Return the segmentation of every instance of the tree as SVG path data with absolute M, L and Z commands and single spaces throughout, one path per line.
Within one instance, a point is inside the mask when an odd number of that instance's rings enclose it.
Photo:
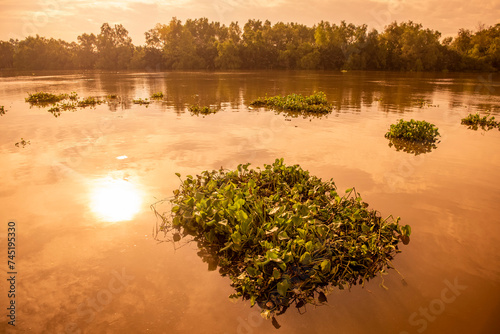
M 423 29 L 421 24 L 417 24 L 410 21 L 399 24 L 395 22 L 389 25 L 379 37 L 379 42 L 385 53 L 385 61 L 386 69 L 393 70 L 420 71 L 424 71 L 441 70 L 438 66 L 438 61 L 441 49 L 439 39 L 441 35 L 439 32 L 428 29 Z
M 80 68 L 87 69 L 93 69 L 95 66 L 97 58 L 97 37 L 93 34 L 87 34 L 85 33 L 77 37 L 77 39 L 79 44 L 77 54 L 78 63 Z
M 102 69 L 112 69 L 110 70 L 124 69 L 128 68 L 132 57 L 134 48 L 131 39 L 128 35 L 128 31 L 120 24 L 111 28 L 108 23 L 104 23 L 101 27 L 101 31 L 97 38 L 97 45 L 98 53 L 96 67 Z
M 0 41 L 0 68 L 12 68 L 14 65 L 14 47 L 13 43 L 2 41 Z

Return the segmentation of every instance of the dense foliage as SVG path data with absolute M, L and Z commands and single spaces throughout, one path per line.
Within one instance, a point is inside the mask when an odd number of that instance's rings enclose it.
M 179 188 L 174 191 L 171 214 L 158 214 L 162 219 L 161 230 L 174 233 L 173 242 L 181 239 L 179 233 L 194 235 L 202 254 L 211 254 L 216 257 L 221 275 L 229 275 L 236 292 L 230 297 L 250 299 L 252 307 L 256 302 L 262 309 L 262 315 L 267 318 L 283 313 L 293 302 L 298 309 L 306 304 L 326 301 L 325 295 L 332 286 L 342 289 L 369 280 L 390 266 L 390 261 L 398 251 L 398 242 L 408 243 L 411 230 L 408 225 L 402 226 L 398 224 L 399 218 L 382 219 L 376 211 L 370 209 L 353 189 L 348 189 L 345 195 L 338 194 L 333 180 L 325 182 L 303 170 L 298 165 L 286 166 L 281 158 L 271 165 L 267 165 L 261 170 L 248 169 L 249 164 L 241 165 L 235 170 L 204 171 L 195 177 L 188 175 Z
M 291 94 L 286 96 L 260 97 L 255 100 L 250 102 L 249 106 L 262 107 L 267 107 L 275 110 L 282 111 L 302 112 L 311 113 L 330 113 L 333 107 L 328 103 L 325 92 L 315 92 L 314 94 L 305 97 L 299 94 Z
M 234 22 L 227 26 L 218 22 L 210 22 L 205 18 L 187 20 L 184 24 L 174 17 L 168 24 L 159 24 L 145 33 L 146 43 L 141 46 L 134 46 L 125 28 L 121 25 L 103 24 L 99 35 L 83 33 L 73 43 L 31 35 L 23 40 L 0 41 L 0 68 L 31 69 L 40 70 L 49 69 L 138 69 L 152 71 L 178 69 L 320 69 L 428 71 L 500 70 L 500 23 L 490 27 L 480 27 L 477 32 L 461 29 L 455 38 L 441 39 L 440 33 L 413 22 L 391 23 L 381 32 L 374 30 L 369 31 L 366 25 L 347 24 L 344 20 L 338 25 L 323 21 L 311 27 L 296 23 L 279 22 L 272 25 L 270 21 L 250 20 L 241 27 Z
M 467 125 L 469 129 L 477 130 L 480 126 L 483 130 L 490 130 L 496 127 L 500 129 L 500 122 L 495 121 L 495 117 L 491 116 L 485 116 L 481 117 L 478 113 L 474 114 L 470 114 L 466 117 L 461 120 L 461 124 L 466 125 Z

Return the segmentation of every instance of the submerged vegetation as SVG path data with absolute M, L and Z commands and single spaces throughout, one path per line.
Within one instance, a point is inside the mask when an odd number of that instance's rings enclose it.
M 269 319 L 284 312 L 293 304 L 299 309 L 309 303 L 318 304 L 325 302 L 328 291 L 335 287 L 342 289 L 358 284 L 363 284 L 392 266 L 391 261 L 398 250 L 398 242 L 408 243 L 411 230 L 409 225 L 399 226 L 399 217 L 383 219 L 377 211 L 371 210 L 354 189 L 348 189 L 343 195 L 338 193 L 333 181 L 322 181 L 297 165 L 286 166 L 280 158 L 271 165 L 265 165 L 263 169 L 249 169 L 249 164 L 239 165 L 235 171 L 219 170 L 205 171 L 195 177 L 188 175 L 170 201 L 172 205 L 171 213 L 160 213 L 153 208 L 162 221 L 159 230 L 173 236 L 172 241 L 177 242 L 184 236 L 191 235 L 198 244 L 203 257 L 215 259 L 221 274 L 229 276 L 236 292 L 229 297 L 249 299 L 252 306 L 259 304 L 262 316 Z
M 250 103 L 249 105 L 255 107 L 267 107 L 275 110 L 282 111 L 313 113 L 319 113 L 323 114 L 331 112 L 332 106 L 328 103 L 325 92 L 315 92 L 309 96 L 305 96 L 298 94 L 291 94 L 286 96 L 260 97 Z
M 484 130 L 490 130 L 494 128 L 498 128 L 500 131 L 500 122 L 495 121 L 495 117 L 491 116 L 485 116 L 481 117 L 478 113 L 474 114 L 470 114 L 466 117 L 461 120 L 461 124 L 466 125 L 467 125 L 469 129 L 478 130 L 479 127 Z
M 5 110 L 4 106 L 0 106 L 0 116 L 2 116 L 8 111 L 6 110 Z

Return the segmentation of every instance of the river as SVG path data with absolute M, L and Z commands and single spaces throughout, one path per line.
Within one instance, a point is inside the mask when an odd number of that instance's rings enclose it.
M 470 113 L 490 114 L 500 119 L 500 75 L 487 74 L 356 72 L 259 72 L 35 73 L 0 76 L 0 103 L 6 111 L 0 118 L 0 227 L 3 262 L 2 281 L 8 279 L 6 241 L 8 222 L 16 223 L 16 331 L 38 333 L 470 333 L 500 333 L 500 215 L 497 208 L 500 201 L 500 130 L 470 130 L 459 121 Z M 157 243 L 152 234 L 157 221 L 149 205 L 168 197 L 180 185 L 176 173 L 195 175 L 206 169 L 232 168 L 249 161 L 254 168 L 283 157 L 286 164 L 298 164 L 323 179 L 333 179 L 340 191 L 354 186 L 368 204 L 385 216 L 394 215 L 412 227 L 411 241 L 393 261 L 400 274 L 391 269 L 383 278 L 387 290 L 379 286 L 383 280 L 379 276 L 364 286 L 330 293 L 327 306 L 308 306 L 304 315 L 291 308 L 277 319 L 282 327 L 278 331 L 247 301 L 230 302 L 231 282 L 203 262 L 194 243 L 175 249 L 171 243 Z M 295 93 L 308 94 L 322 90 L 334 107 L 332 113 L 322 117 L 282 114 L 263 109 L 250 109 L 248 103 L 259 96 Z M 431 152 L 415 155 L 391 148 L 384 134 L 400 118 L 425 120 L 438 126 L 441 140 Z M 54 114 L 45 107 L 30 106 L 24 98 L 37 91 L 56 93 L 76 92 L 80 97 L 117 95 L 99 106 Z M 221 111 L 207 116 L 190 114 L 188 105 L 214 105 Z M 2 327 L 11 333 L 16 332 L 7 322 L 9 299 L 2 283 Z M 133 104 L 132 99 L 144 99 L 161 90 L 165 97 L 148 105 Z

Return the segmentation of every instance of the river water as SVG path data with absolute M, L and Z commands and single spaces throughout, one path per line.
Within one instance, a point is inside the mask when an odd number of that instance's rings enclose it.
M 500 130 L 472 130 L 460 124 L 460 119 L 475 111 L 500 117 L 500 76 L 487 74 L 421 74 L 365 72 L 270 72 L 80 73 L 54 73 L 4 74 L 0 79 L 0 103 L 6 111 L 0 118 L 0 210 L 2 261 L 2 331 L 44 333 L 496 333 L 500 330 L 500 217 L 497 206 L 500 201 Z M 180 184 L 175 172 L 185 175 L 222 167 L 230 169 L 248 161 L 255 167 L 271 163 L 282 156 L 287 164 L 298 164 L 323 179 L 333 179 L 340 191 L 354 186 L 366 202 L 386 216 L 401 216 L 401 223 L 412 225 L 411 241 L 393 261 L 402 278 L 394 269 L 383 277 L 387 290 L 380 287 L 382 279 L 378 276 L 363 287 L 331 292 L 327 306 L 308 306 L 304 315 L 291 308 L 278 318 L 281 330 L 259 316 L 259 309 L 244 301 L 232 302 L 227 297 L 233 292 L 228 279 L 211 270 L 198 254 L 195 243 L 176 249 L 169 243 L 157 243 L 152 234 L 157 220 L 149 205 L 170 196 Z M 249 109 L 248 103 L 259 96 L 295 93 L 308 94 L 323 90 L 336 109 L 324 117 L 279 114 L 265 109 Z M 437 125 L 442 139 L 431 152 L 415 155 L 390 147 L 384 135 L 390 124 L 402 118 L 424 120 Z M 95 108 L 62 111 L 58 118 L 45 107 L 32 107 L 23 100 L 37 90 L 55 93 L 76 92 L 80 97 L 118 95 Z M 16 327 L 8 325 L 7 263 L 6 244 L 8 222 L 16 223 Z M 208 116 L 192 115 L 186 107 L 193 104 L 214 105 L 222 110 Z M 146 106 L 132 103 L 133 99 L 146 98 L 161 90 L 165 97 Z

